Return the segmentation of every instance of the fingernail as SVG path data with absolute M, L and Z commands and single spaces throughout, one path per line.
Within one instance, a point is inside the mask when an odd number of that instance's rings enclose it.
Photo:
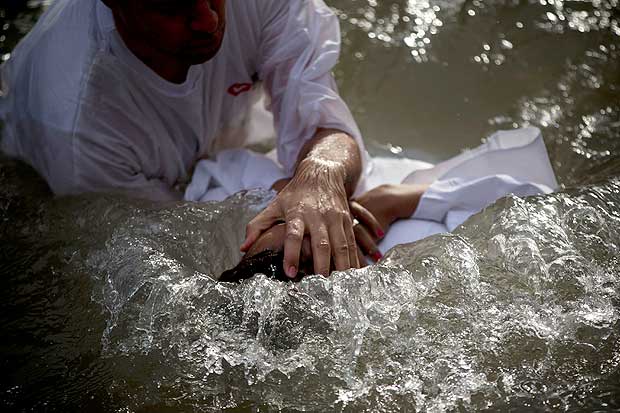
M 292 267 L 289 267 L 287 274 L 288 277 L 292 279 L 296 277 L 297 273 L 297 270 L 295 266 L 290 266 Z
M 383 238 L 385 236 L 385 232 L 381 229 L 378 229 L 377 234 L 377 235 L 379 238 Z
M 382 255 L 380 252 L 377 252 L 371 255 L 371 256 L 375 262 L 379 261 L 383 256 Z

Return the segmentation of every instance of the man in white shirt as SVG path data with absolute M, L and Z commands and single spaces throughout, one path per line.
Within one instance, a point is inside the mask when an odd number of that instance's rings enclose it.
M 332 258 L 338 270 L 359 266 L 348 201 L 361 174 L 366 153 L 349 110 L 337 94 L 331 71 L 339 56 L 340 37 L 337 19 L 322 0 L 56 0 L 27 37 L 20 43 L 2 69 L 0 81 L 0 119 L 3 123 L 2 150 L 33 165 L 57 194 L 118 190 L 157 200 L 178 200 L 197 160 L 215 156 L 220 150 L 242 146 L 248 139 L 248 115 L 262 83 L 268 97 L 277 132 L 278 160 L 292 180 L 265 211 L 249 224 L 243 250 L 247 250 L 260 234 L 281 220 L 287 223 L 284 268 L 288 276 L 295 277 L 304 233 L 311 236 L 316 273 L 328 274 Z

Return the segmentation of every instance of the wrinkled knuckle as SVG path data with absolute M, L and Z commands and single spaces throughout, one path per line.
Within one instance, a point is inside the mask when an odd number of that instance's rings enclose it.
M 349 250 L 349 245 L 347 244 L 341 244 L 336 247 L 336 252 L 339 253 L 344 254 L 348 254 Z
M 343 220 L 346 215 L 345 211 L 336 209 L 335 209 L 328 212 L 328 217 L 333 220 Z
M 290 241 L 300 241 L 303 237 L 303 236 L 299 230 L 296 230 L 292 229 L 294 230 L 289 230 L 286 235 L 286 239 Z
M 297 231 L 297 232 L 301 231 L 301 229 L 303 225 L 303 221 L 300 219 L 290 219 L 288 223 L 289 231 Z
M 325 239 L 322 239 L 315 243 L 315 248 L 320 251 L 329 251 L 331 247 L 330 246 L 329 241 Z

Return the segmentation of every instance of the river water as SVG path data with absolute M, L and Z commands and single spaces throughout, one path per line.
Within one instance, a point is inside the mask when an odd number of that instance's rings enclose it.
M 173 412 L 200 411 L 618 411 L 620 407 L 620 183 L 620 18 L 618 1 L 415 1 L 334 0 L 330 3 L 341 18 L 344 40 L 343 58 L 336 71 L 342 94 L 352 107 L 373 153 L 438 160 L 475 145 L 492 130 L 531 124 L 541 127 L 563 191 L 556 194 L 524 199 L 509 196 L 471 219 L 456 231 L 393 249 L 378 266 L 337 274 L 329 279 L 310 277 L 296 285 L 278 283 L 259 276 L 239 286 L 220 284 L 211 278 L 235 262 L 245 223 L 270 199 L 270 193 L 254 192 L 238 195 L 220 204 L 157 204 L 109 196 L 93 196 L 53 199 L 37 176 L 26 166 L 5 159 L 0 162 L 0 273 L 4 282 L 0 295 L 0 319 L 2 324 L 0 402 L 3 411 L 62 411 Z M 11 1 L 18 15 L 1 6 L 0 56 L 5 56 L 35 20 L 40 2 Z

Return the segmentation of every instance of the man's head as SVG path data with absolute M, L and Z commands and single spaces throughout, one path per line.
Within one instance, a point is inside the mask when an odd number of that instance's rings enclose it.
M 224 37 L 225 25 L 225 8 L 226 0 L 103 0 L 106 5 L 112 9 L 117 29 L 132 51 L 142 59 L 170 59 L 187 66 L 204 63 L 214 57 L 220 48 Z M 145 61 L 151 67 L 153 62 Z M 154 62 L 161 64 L 165 62 Z

